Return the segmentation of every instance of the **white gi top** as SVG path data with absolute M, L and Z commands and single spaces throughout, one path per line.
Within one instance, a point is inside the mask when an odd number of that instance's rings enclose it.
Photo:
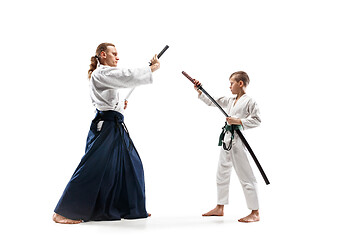
M 251 128 L 259 126 L 261 122 L 259 109 L 256 103 L 252 98 L 245 94 L 238 99 L 235 105 L 234 104 L 236 97 L 226 97 L 214 98 L 217 103 L 224 109 L 229 116 L 241 119 L 243 129 L 245 130 Z M 203 102 L 210 106 L 216 106 L 208 98 L 203 92 L 199 97 Z
M 138 68 L 131 69 L 114 67 L 101 65 L 93 71 L 91 76 L 89 85 L 90 89 L 90 96 L 93 104 L 97 109 L 101 111 L 105 111 L 110 110 L 117 111 L 123 114 L 124 111 L 122 102 L 123 103 L 124 99 L 119 97 L 118 89 L 123 88 L 130 88 L 141 85 L 145 84 L 149 84 L 153 82 L 152 73 L 150 67 Z

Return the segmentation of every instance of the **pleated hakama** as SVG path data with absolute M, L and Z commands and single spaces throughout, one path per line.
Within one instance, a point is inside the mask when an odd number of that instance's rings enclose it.
M 66 187 L 54 211 L 63 216 L 70 219 L 80 219 L 86 221 L 120 220 L 122 218 L 128 219 L 145 218 L 148 216 L 145 205 L 145 187 L 143 166 L 139 155 L 130 137 L 123 121 L 124 117 L 121 113 L 114 111 L 98 111 L 91 125 L 87 139 L 85 154 Z M 99 121 L 104 121 L 99 132 L 97 126 Z

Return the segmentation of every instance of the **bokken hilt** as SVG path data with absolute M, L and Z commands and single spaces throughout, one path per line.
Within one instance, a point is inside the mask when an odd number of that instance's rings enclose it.
M 157 56 L 158 60 L 163 54 L 169 47 L 167 44 Z M 153 65 L 151 64 L 153 63 L 149 63 L 149 66 Z

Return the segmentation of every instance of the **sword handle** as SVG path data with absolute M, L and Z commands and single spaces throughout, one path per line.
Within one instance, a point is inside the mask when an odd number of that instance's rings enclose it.
M 169 47 L 167 44 L 158 55 L 157 54 L 158 60 L 163 54 Z M 149 65 L 150 66 L 153 64 L 150 62 Z
M 182 74 L 187 78 L 194 84 L 195 84 L 195 80 L 188 75 L 185 71 L 182 71 Z
M 163 54 L 169 47 L 167 44 L 163 49 L 158 55 L 157 57 L 160 58 Z
M 200 90 L 208 97 L 215 106 L 219 108 L 219 110 L 226 116 L 224 117 L 229 117 L 229 116 L 216 101 L 216 100 L 213 99 L 202 86 L 201 84 L 200 86 L 196 87 Z M 182 71 L 182 74 L 187 78 L 194 84 L 195 84 L 195 79 L 194 79 L 188 75 L 185 71 Z

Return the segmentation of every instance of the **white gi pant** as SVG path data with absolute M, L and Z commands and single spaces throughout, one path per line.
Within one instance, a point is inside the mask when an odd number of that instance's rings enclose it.
M 232 147 L 228 152 L 222 148 L 221 149 L 217 172 L 217 205 L 224 205 L 228 204 L 229 200 L 229 187 L 232 168 L 233 166 L 241 184 L 245 197 L 247 203 L 247 207 L 251 210 L 258 210 L 259 208 L 257 187 L 257 183 L 251 167 L 248 160 L 246 153 L 245 147 L 235 131 L 234 138 L 232 143 Z M 224 141 L 227 147 L 230 141 L 231 137 L 231 133 L 227 132 L 224 138 Z

